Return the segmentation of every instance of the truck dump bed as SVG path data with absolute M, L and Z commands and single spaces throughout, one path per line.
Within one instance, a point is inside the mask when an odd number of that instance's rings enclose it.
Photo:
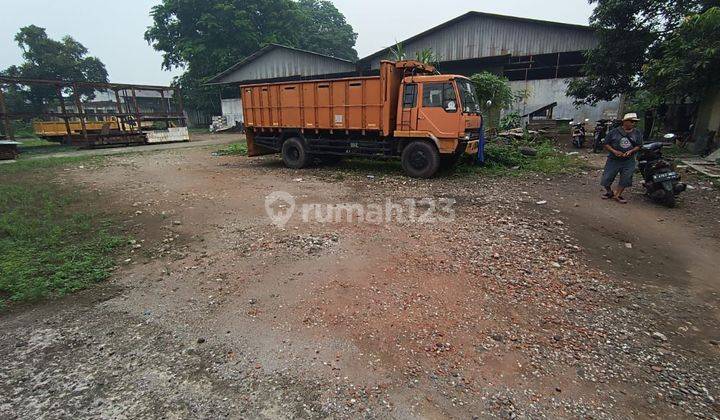
M 279 84 L 247 86 L 242 88 L 242 101 L 246 127 L 320 129 L 329 130 L 339 129 L 356 130 L 383 130 L 383 98 L 381 81 L 379 77 L 370 77 L 300 82 L 291 82 Z
M 394 129 L 398 97 L 398 91 L 405 69 L 402 63 L 382 62 L 379 76 L 285 82 L 242 86 L 241 93 L 245 126 L 256 130 L 279 129 L 324 130 L 357 130 L 376 131 L 385 136 L 390 135 Z M 407 64 L 417 67 L 419 63 Z

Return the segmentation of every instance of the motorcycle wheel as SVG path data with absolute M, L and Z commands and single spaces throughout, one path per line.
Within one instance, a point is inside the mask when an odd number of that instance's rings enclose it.
M 596 139 L 598 138 L 594 139 L 593 148 L 593 153 L 599 153 L 602 149 L 602 139 Z
M 662 202 L 664 206 L 668 207 L 669 208 L 674 208 L 676 205 L 676 197 L 674 193 L 670 192 L 666 192 L 665 196 Z

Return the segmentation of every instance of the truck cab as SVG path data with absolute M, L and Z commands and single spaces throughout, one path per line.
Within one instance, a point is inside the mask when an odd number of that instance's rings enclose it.
M 477 153 L 479 133 L 481 123 L 480 106 L 472 83 L 468 78 L 457 75 L 422 75 L 404 77 L 400 86 L 399 101 L 397 109 L 396 129 L 393 135 L 397 138 L 424 138 L 435 144 L 441 156 L 447 160 L 455 160 L 464 153 Z

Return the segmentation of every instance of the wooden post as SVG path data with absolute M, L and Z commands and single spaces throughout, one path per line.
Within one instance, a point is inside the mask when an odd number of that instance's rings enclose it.
M 0 112 L 3 116 L 3 121 L 5 128 L 5 133 L 8 140 L 14 140 L 14 131 L 9 119 L 5 101 L 4 94 L 3 89 L 2 91 L 3 84 L 0 84 Z
M 164 90 L 160 90 L 161 100 L 165 113 L 164 118 L 165 116 L 165 123 L 166 129 L 170 129 L 169 122 L 169 116 L 170 110 L 169 105 L 166 101 L 164 93 Z
M 179 122 L 181 126 L 186 126 L 185 116 L 184 101 L 181 92 L 179 88 L 175 87 L 174 90 L 174 94 L 178 101 L 178 104 L 179 108 L 178 113 L 182 115 L 182 117 Z
M 122 114 L 123 112 L 121 100 L 119 93 L 119 89 L 116 88 L 112 90 L 115 92 L 116 106 L 118 113 L 118 114 Z M 124 117 L 120 115 L 117 116 L 118 128 L 119 130 L 124 132 L 125 130 L 125 125 L 124 121 L 125 121 Z
M 65 126 L 67 135 L 66 138 L 66 145 L 70 145 L 72 142 L 72 133 L 67 114 L 66 106 L 62 94 L 62 90 L 61 85 L 56 85 L 56 90 L 61 107 L 62 117 L 61 117 L 64 121 Z
M 88 138 L 85 120 L 85 116 L 83 110 L 81 100 L 77 83 L 73 83 L 72 86 L 73 90 L 73 94 L 75 98 L 75 102 L 81 125 L 83 138 L 87 143 Z
M 135 116 L 136 120 L 137 128 L 138 131 L 142 131 L 141 130 L 140 110 L 137 102 L 136 91 L 134 87 L 131 90 L 132 97 L 133 103 L 135 110 Z

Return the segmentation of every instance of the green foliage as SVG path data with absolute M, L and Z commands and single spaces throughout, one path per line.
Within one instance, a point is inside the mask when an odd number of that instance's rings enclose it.
M 603 100 L 611 100 L 621 94 L 632 94 L 646 85 L 651 90 L 659 89 L 657 94 L 665 94 L 660 83 L 668 83 L 672 86 L 688 86 L 684 82 L 696 75 L 701 75 L 703 68 L 713 68 L 705 59 L 717 56 L 718 52 L 711 47 L 705 51 L 692 45 L 684 47 L 695 52 L 682 57 L 682 41 L 701 40 L 704 33 L 710 35 L 710 39 L 717 39 L 718 27 L 715 18 L 711 17 L 703 21 L 688 25 L 684 23 L 687 17 L 694 22 L 696 16 L 719 4 L 717 0 L 590 0 L 597 5 L 590 20 L 599 38 L 599 45 L 586 53 L 587 62 L 584 68 L 587 78 L 574 80 L 568 87 L 568 95 L 575 97 L 577 104 L 593 104 Z M 643 70 L 657 69 L 648 75 L 651 79 L 660 73 L 665 73 L 657 81 L 647 84 Z M 699 57 L 701 62 L 697 71 L 682 71 L 695 65 Z M 674 70 L 660 71 L 663 64 L 672 64 Z M 701 82 L 712 82 L 706 77 L 700 77 Z M 673 88 L 675 94 L 679 89 Z
M 415 59 L 420 62 L 426 64 L 433 65 L 433 66 L 437 65 L 440 61 L 440 57 L 433 52 L 432 48 L 426 48 L 422 50 L 417 52 L 416 51 L 416 55 Z
M 641 89 L 633 93 L 627 97 L 627 108 L 631 109 L 639 115 L 643 115 L 647 111 L 657 109 L 663 102 L 663 98 L 652 92 L 645 89 Z
M 51 183 L 29 177 L 19 177 L 12 182 L 0 185 L 0 256 L 0 306 L 7 301 L 23 301 L 64 294 L 76 291 L 107 278 L 114 264 L 114 256 L 119 247 L 127 240 L 113 232 L 112 223 L 108 217 L 88 209 L 85 200 L 76 190 L 68 190 Z
M 218 156 L 227 156 L 232 155 L 247 156 L 248 151 L 246 142 L 242 142 L 240 143 L 235 143 L 231 144 L 226 148 L 218 150 L 214 154 Z
M 163 52 L 163 68 L 183 67 L 186 72 L 174 82 L 182 88 L 188 107 L 218 113 L 217 88 L 202 86 L 206 80 L 252 54 L 269 43 L 277 43 L 351 60 L 358 59 L 354 46 L 357 36 L 344 17 L 330 1 L 322 0 L 165 0 L 152 8 L 153 25 L 145 32 L 145 39 L 157 50 Z
M 504 131 L 520 127 L 521 123 L 521 115 L 517 112 L 510 112 L 503 116 L 500 121 L 499 129 Z
M 489 72 L 483 72 L 471 76 L 470 79 L 474 83 L 477 95 L 483 115 L 486 117 L 486 127 L 498 127 L 500 116 L 500 110 L 509 108 L 517 98 L 511 89 L 507 78 L 493 74 Z M 487 100 L 492 101 L 491 107 L 487 106 Z
M 87 55 L 89 50 L 70 36 L 65 36 L 59 41 L 48 38 L 46 29 L 33 25 L 20 28 L 14 39 L 23 52 L 24 62 L 18 66 L 11 66 L 0 73 L 7 77 L 17 77 L 37 79 L 57 79 L 67 81 L 84 81 L 107 82 L 108 75 L 104 65 L 98 58 Z M 8 107 L 16 112 L 39 112 L 43 110 L 44 105 L 54 100 L 57 94 L 55 88 L 51 86 L 32 86 L 27 89 L 21 89 L 16 86 L 9 86 L 6 91 Z M 78 93 L 90 98 L 93 94 L 93 89 L 81 89 Z
M 689 16 L 668 38 L 661 46 L 658 56 L 650 59 L 645 69 L 647 87 L 658 95 L 669 98 L 701 100 L 706 93 L 706 89 L 711 86 L 720 86 L 720 8 L 714 7 L 700 14 Z
M 394 61 L 401 61 L 406 60 L 406 53 L 403 46 L 402 42 L 397 42 L 397 40 L 395 46 L 391 47 L 390 49 L 389 56 L 388 58 Z
M 464 163 L 457 169 L 459 174 L 476 173 L 494 176 L 513 176 L 531 173 L 540 173 L 549 175 L 576 172 L 581 166 L 580 161 L 573 156 L 568 155 L 558 150 L 548 141 L 533 142 L 525 140 L 506 140 L 486 144 L 485 153 L 486 161 L 484 166 L 474 166 Z M 531 148 L 536 152 L 534 156 L 528 156 L 521 153 L 521 148 Z

